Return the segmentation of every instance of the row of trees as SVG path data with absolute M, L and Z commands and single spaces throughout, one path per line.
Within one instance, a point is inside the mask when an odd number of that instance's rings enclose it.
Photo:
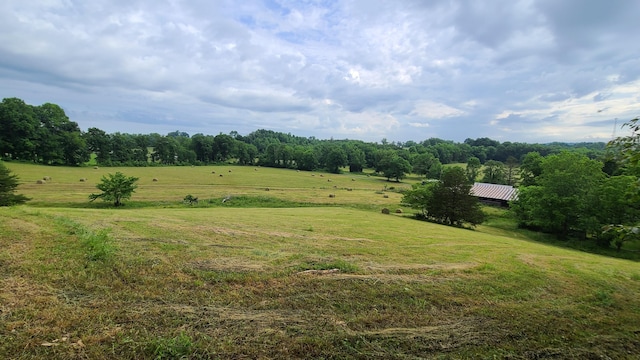
M 472 166 L 498 169 L 488 182 L 505 183 L 512 181 L 511 176 L 501 176 L 500 164 L 506 164 L 508 170 L 528 153 L 535 151 L 543 156 L 568 149 L 582 153 L 593 159 L 603 154 L 604 143 L 562 144 L 532 144 L 505 142 L 501 143 L 487 138 L 468 139 L 461 143 L 434 138 L 420 142 L 388 143 L 384 138 L 380 144 L 353 140 L 319 140 L 313 137 L 306 138 L 267 130 L 258 130 L 243 136 L 234 131 L 228 134 L 209 135 L 199 134 L 191 136 L 185 132 L 175 131 L 163 136 L 157 133 L 147 134 L 109 133 L 94 127 L 83 133 L 75 122 L 69 120 L 62 109 L 53 103 L 33 107 L 14 97 L 0 102 L 0 158 L 7 160 L 20 160 L 53 165 L 81 165 L 87 162 L 91 154 L 95 154 L 95 161 L 102 166 L 197 165 L 234 161 L 242 165 L 255 165 L 312 170 L 325 169 L 331 172 L 339 172 L 341 168 L 348 167 L 350 172 L 360 172 L 365 168 L 372 168 L 390 179 L 401 180 L 409 171 L 431 178 L 439 178 L 443 164 L 468 162 Z

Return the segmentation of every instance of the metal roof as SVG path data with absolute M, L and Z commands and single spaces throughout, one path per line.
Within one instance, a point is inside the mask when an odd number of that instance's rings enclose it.
M 517 200 L 517 189 L 509 185 L 503 185 L 484 183 L 474 183 L 474 184 L 470 191 L 471 194 L 477 197 L 483 198 L 501 200 L 506 201 Z

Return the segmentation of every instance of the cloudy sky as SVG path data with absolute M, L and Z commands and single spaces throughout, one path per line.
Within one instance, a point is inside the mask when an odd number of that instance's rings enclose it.
M 617 125 L 640 115 L 640 0 L 412 0 L 392 1 L 359 0 L 347 1 L 319 0 L 3 0 L 0 4 L 0 98 L 18 97 L 35 106 L 48 102 L 60 105 L 83 130 L 94 126 L 109 132 L 143 133 L 181 131 L 216 135 L 236 130 L 243 136 L 259 128 L 319 138 L 403 141 L 437 137 L 455 141 L 486 136 L 500 141 L 544 142 L 555 141 L 609 141 Z

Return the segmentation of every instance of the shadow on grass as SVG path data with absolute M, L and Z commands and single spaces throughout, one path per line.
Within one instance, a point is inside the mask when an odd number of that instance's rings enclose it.
M 46 202 L 29 202 L 29 206 L 43 208 L 69 208 L 92 209 L 133 209 L 156 208 L 226 208 L 230 207 L 237 208 L 280 208 L 303 207 L 323 207 L 327 206 L 334 207 L 339 205 L 326 203 L 328 204 L 296 202 L 280 199 L 275 197 L 259 196 L 250 196 L 240 195 L 238 196 L 230 196 L 222 198 L 215 198 L 203 199 L 195 203 L 187 203 L 183 201 L 129 201 L 124 203 L 120 206 L 116 207 L 111 202 L 54 202 L 50 203 Z
M 609 257 L 635 261 L 640 261 L 640 252 L 631 250 L 631 248 L 637 247 L 639 244 L 632 243 L 626 244 L 620 252 L 610 246 L 608 248 L 597 245 L 594 239 L 588 239 L 584 240 L 576 238 L 560 239 L 555 235 L 517 227 L 517 222 L 511 215 L 507 209 L 485 206 L 483 210 L 487 216 L 484 226 L 504 231 L 505 235 L 523 240 L 536 242 L 567 249 L 571 249 Z M 519 236 L 512 236 L 515 234 Z

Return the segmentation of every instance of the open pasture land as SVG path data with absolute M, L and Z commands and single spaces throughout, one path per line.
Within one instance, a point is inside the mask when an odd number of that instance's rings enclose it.
M 409 359 L 637 359 L 640 351 L 640 266 L 637 262 L 609 258 L 500 235 L 499 231 L 465 230 L 416 221 L 403 216 L 381 214 L 375 201 L 388 201 L 392 210 L 400 200 L 378 194 L 386 183 L 373 178 L 329 175 L 339 187 L 351 185 L 360 198 L 345 200 L 339 195 L 313 203 L 311 194 L 328 185 L 314 185 L 309 172 L 231 167 L 232 174 L 195 185 L 198 189 L 221 188 L 206 195 L 195 194 L 190 185 L 180 186 L 181 171 L 218 172 L 226 167 L 119 169 L 127 175 L 140 176 L 140 189 L 123 209 L 70 206 L 87 200 L 85 196 L 46 195 L 59 204 L 44 204 L 36 197 L 58 181 L 71 187 L 86 169 L 63 169 L 75 173 L 50 175 L 53 182 L 38 186 L 20 170 L 9 164 L 25 183 L 19 191 L 35 198 L 31 205 L 0 209 L 0 358 L 19 359 L 45 358 L 56 359 L 222 358 Z M 187 192 L 204 198 L 229 191 L 265 194 L 265 187 L 279 188 L 293 202 L 311 202 L 303 207 L 264 208 L 177 205 Z M 226 186 L 208 184 L 246 171 L 245 176 L 264 172 L 260 180 L 230 180 Z M 165 185 L 175 193 L 171 197 L 152 187 Z M 145 207 L 133 206 L 145 195 Z M 156 183 L 141 176 L 146 174 L 159 178 Z M 341 204 L 324 205 L 328 200 L 345 201 Z
M 46 167 L 24 164 L 8 163 L 7 167 L 19 176 L 22 183 L 19 192 L 33 199 L 32 204 L 49 206 L 58 203 L 87 203 L 89 194 L 97 192 L 96 186 L 102 176 L 119 171 L 128 176 L 139 177 L 138 188 L 131 199 L 135 202 L 156 203 L 179 203 L 188 193 L 204 201 L 217 201 L 228 196 L 251 196 L 272 197 L 299 204 L 335 204 L 397 206 L 402 196 L 396 191 L 385 191 L 385 187 L 392 187 L 396 190 L 411 187 L 406 183 L 388 182 L 383 178 L 373 176 L 345 174 L 335 174 L 257 167 L 225 166 L 179 167 L 100 168 L 84 167 L 80 168 L 58 167 Z M 36 184 L 45 177 L 52 178 L 44 184 Z M 330 198 L 331 193 L 336 197 Z

